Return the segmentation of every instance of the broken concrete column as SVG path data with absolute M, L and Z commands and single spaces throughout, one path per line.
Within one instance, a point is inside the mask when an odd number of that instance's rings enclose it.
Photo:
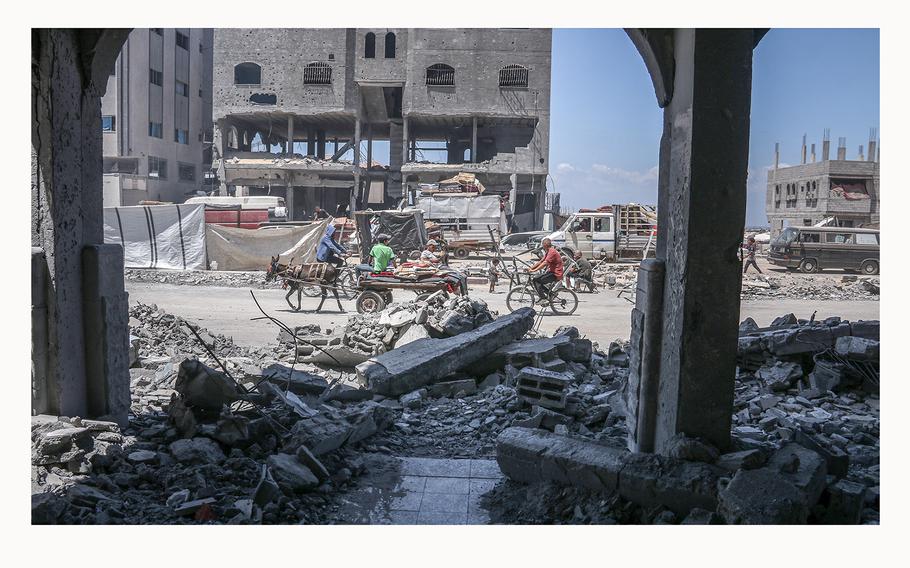
M 589 441 L 562 436 L 543 430 L 518 427 L 512 427 L 503 431 L 497 441 L 497 462 L 505 475 L 516 482 L 531 483 L 549 481 L 595 491 L 616 492 L 626 500 L 647 507 L 662 505 L 683 516 L 695 508 L 714 510 L 717 504 L 717 480 L 722 470 L 703 463 L 687 462 L 652 454 L 633 454 L 624 449 L 606 446 Z
M 121 47 L 129 33 L 129 29 L 34 29 L 32 35 L 32 183 L 31 244 L 45 252 L 48 286 L 46 351 L 42 345 L 32 351 L 36 354 L 46 353 L 47 385 L 46 411 L 68 416 L 118 415 L 118 420 L 126 417 L 119 407 L 119 379 L 125 373 L 128 347 L 125 300 L 117 295 L 123 288 L 122 262 L 118 273 L 107 274 L 103 259 L 96 263 L 101 273 L 85 275 L 83 263 L 89 260 L 85 248 L 104 243 L 102 192 L 100 100 Z M 104 290 L 112 292 L 101 302 L 97 288 L 89 294 L 85 287 L 99 276 L 112 285 Z M 86 298 L 99 301 L 94 306 L 86 306 Z M 102 330 L 97 322 L 110 315 Z M 128 374 L 124 386 L 128 390 Z M 112 282 L 119 277 L 119 286 Z
M 108 417 L 123 427 L 127 426 L 130 401 L 128 298 L 123 279 L 124 255 L 121 245 L 99 244 L 85 247 L 83 251 L 83 284 L 84 322 L 86 338 L 86 364 L 89 416 Z
M 532 308 L 521 308 L 512 313 L 501 317 L 487 325 L 450 338 L 417 340 L 401 347 L 372 358 L 356 367 L 358 379 L 376 393 L 388 396 L 399 396 L 430 384 L 483 358 L 501 346 L 519 338 L 529 331 L 533 323 L 535 312 Z
M 660 372 L 654 449 L 658 451 L 678 433 L 701 439 L 723 450 L 729 447 L 736 361 L 742 265 L 737 256 L 745 220 L 746 191 L 752 66 L 752 52 L 756 39 L 753 29 L 673 29 L 671 37 L 673 53 L 672 97 L 665 108 L 659 165 L 657 258 L 665 262 Z
M 636 306 L 632 312 L 629 366 L 629 382 L 624 394 L 629 414 L 627 421 L 629 425 L 629 448 L 633 451 L 649 452 L 654 451 L 654 432 L 656 424 L 660 360 L 660 349 L 664 269 L 664 262 L 656 259 L 648 259 L 641 262 L 638 273 L 636 296 Z

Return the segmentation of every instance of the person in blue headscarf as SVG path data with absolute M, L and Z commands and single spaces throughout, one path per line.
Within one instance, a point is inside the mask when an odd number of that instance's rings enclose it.
M 344 263 L 342 256 L 347 254 L 347 250 L 339 243 L 334 240 L 335 227 L 331 224 L 326 227 L 325 232 L 318 245 L 316 257 L 317 261 L 332 264 L 337 267 L 341 267 Z

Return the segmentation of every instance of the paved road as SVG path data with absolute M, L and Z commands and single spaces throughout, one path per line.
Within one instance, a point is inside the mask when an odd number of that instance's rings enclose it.
M 276 342 L 278 329 L 269 321 L 249 321 L 261 315 L 251 298 L 249 290 L 241 288 L 181 286 L 127 282 L 131 303 L 156 304 L 168 312 L 197 322 L 213 332 L 231 336 L 239 345 L 261 345 Z M 580 308 L 571 316 L 546 316 L 542 318 L 541 330 L 551 332 L 561 325 L 574 325 L 589 338 L 605 344 L 616 338 L 629 338 L 631 303 L 610 292 L 596 294 L 580 294 Z M 765 300 L 743 302 L 740 318 L 751 317 L 760 325 L 767 325 L 777 316 L 791 312 L 802 318 L 807 318 L 816 310 L 818 319 L 837 315 L 849 320 L 879 319 L 879 303 L 875 301 L 853 301 Z M 325 302 L 323 314 L 313 313 L 319 299 L 303 297 L 301 312 L 291 312 L 284 300 L 284 290 L 255 290 L 256 298 L 268 313 L 290 325 L 317 323 L 325 327 L 345 324 L 347 315 L 337 313 L 337 306 L 331 297 Z M 490 295 L 485 285 L 472 285 L 472 295 L 484 299 L 494 309 L 507 314 L 504 291 Z M 353 301 L 342 302 L 349 313 L 356 313 Z M 395 292 L 397 298 L 408 298 L 410 293 Z

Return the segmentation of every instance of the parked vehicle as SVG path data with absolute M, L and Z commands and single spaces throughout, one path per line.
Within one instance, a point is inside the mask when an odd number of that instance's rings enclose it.
M 611 261 L 627 258 L 639 259 L 653 254 L 656 247 L 657 216 L 654 207 L 635 204 L 626 204 L 602 208 L 598 211 L 578 212 L 571 215 L 560 230 L 548 235 L 553 244 L 569 257 L 577 251 L 581 251 L 584 257 L 590 259 L 604 259 Z
M 523 250 L 527 249 L 527 243 L 534 237 L 541 237 L 549 235 L 550 233 L 546 231 L 533 231 L 529 232 L 513 233 L 503 236 L 499 243 L 501 250 L 510 250 L 514 249 Z
M 241 197 L 219 196 L 199 197 L 187 198 L 186 203 L 191 204 L 200 203 L 205 205 L 205 219 L 206 223 L 250 229 L 257 229 L 264 225 L 287 220 L 287 213 L 284 199 L 280 197 L 266 196 L 251 196 Z
M 880 235 L 878 230 L 840 227 L 788 227 L 772 242 L 768 258 L 771 263 L 792 270 L 798 269 L 806 274 L 832 268 L 850 271 L 859 271 L 868 275 L 879 274 Z

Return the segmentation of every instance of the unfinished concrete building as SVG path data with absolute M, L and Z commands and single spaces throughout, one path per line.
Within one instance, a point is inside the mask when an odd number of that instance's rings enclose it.
M 806 137 L 803 136 L 800 165 L 780 167 L 779 143 L 775 148 L 775 165 L 768 173 L 766 200 L 766 210 L 773 239 L 787 226 L 810 226 L 820 222 L 843 227 L 878 227 L 880 213 L 879 200 L 879 153 L 876 132 L 874 128 L 870 133 L 868 144 L 868 153 L 865 157 L 863 145 L 859 146 L 857 158 L 847 160 L 846 138 L 840 137 L 836 160 L 829 159 L 830 147 L 829 130 L 824 131 L 821 160 L 816 161 L 816 147 L 813 143 L 807 157 Z
M 199 191 L 211 191 L 212 137 L 212 29 L 151 29 L 134 29 L 126 40 L 108 79 L 106 90 L 101 102 L 103 158 L 104 206 L 134 205 L 145 200 L 181 203 Z
M 548 164 L 551 33 L 549 29 L 227 29 L 215 31 L 214 103 L 216 158 L 222 193 L 285 196 L 291 220 L 304 218 L 318 206 L 336 215 L 347 210 L 396 206 L 422 183 L 433 184 L 462 172 L 474 173 L 488 192 L 508 198 L 514 217 L 513 230 L 539 229 L 543 222 Z M 378 154 L 380 140 L 387 156 Z

